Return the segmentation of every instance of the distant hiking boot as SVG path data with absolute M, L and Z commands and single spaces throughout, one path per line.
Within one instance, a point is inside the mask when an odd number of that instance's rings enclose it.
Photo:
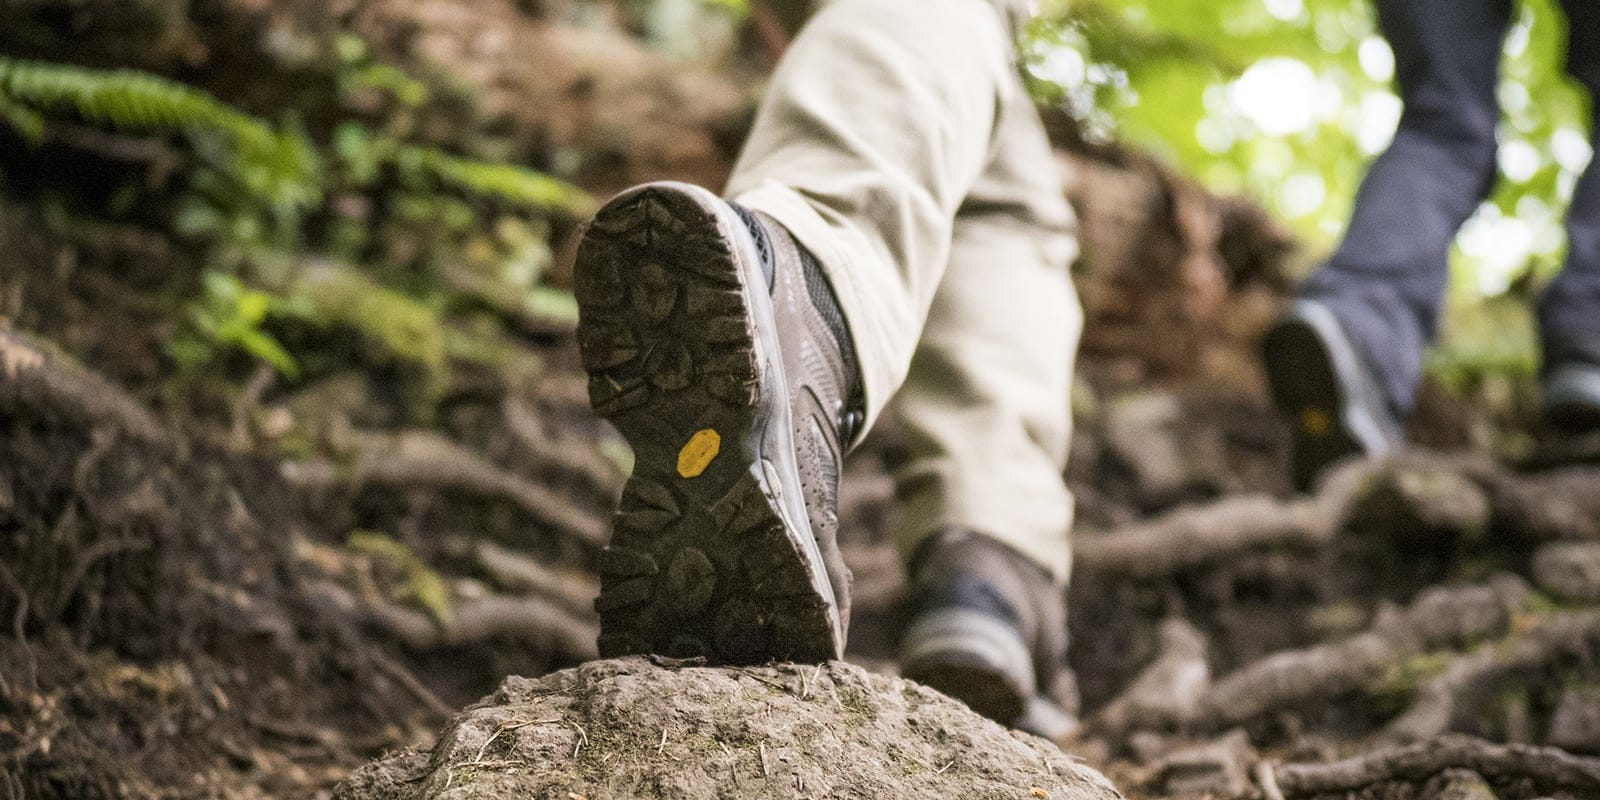
M 911 620 L 900 647 L 901 674 L 962 701 L 976 712 L 1003 724 L 1059 741 L 1074 735 L 1080 724 L 1065 708 L 1076 704 L 1067 695 L 1072 679 L 1066 668 L 1065 588 L 1040 566 L 1004 544 L 980 534 L 954 529 L 940 532 L 923 547 L 912 567 Z
M 848 618 L 849 576 L 837 548 L 836 494 L 842 456 L 861 421 L 859 378 L 843 317 L 818 265 L 777 222 L 737 207 L 694 185 L 666 182 L 639 186 L 612 199 L 597 214 L 579 246 L 574 279 L 580 314 L 578 336 L 592 407 L 615 425 L 633 448 L 636 466 L 622 494 L 610 545 L 600 556 L 600 655 L 608 657 L 645 652 L 681 658 L 703 656 L 718 663 L 818 662 L 842 655 Z
M 1403 440 L 1403 427 L 1389 406 L 1382 391 L 1349 340 L 1335 315 L 1324 305 L 1313 300 L 1296 300 L 1288 313 L 1271 327 L 1263 340 L 1262 353 L 1274 403 L 1290 424 L 1292 433 L 1292 473 L 1297 489 L 1309 490 L 1323 470 L 1340 459 L 1359 454 L 1378 458 L 1396 451 Z
M 1541 382 L 1542 411 L 1547 422 L 1557 428 L 1567 431 L 1588 431 L 1600 429 L 1600 366 L 1578 362 L 1570 362 L 1550 367 Z

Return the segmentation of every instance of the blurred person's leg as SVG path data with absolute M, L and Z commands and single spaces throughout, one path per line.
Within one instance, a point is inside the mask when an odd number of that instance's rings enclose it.
M 1566 223 L 1569 249 L 1564 269 L 1541 296 L 1538 313 L 1545 365 L 1545 408 L 1554 423 L 1586 427 L 1600 424 L 1600 167 L 1591 161 L 1575 188 Z M 1600 95 L 1600 6 L 1586 0 L 1564 0 L 1569 22 L 1568 69 L 1588 91 L 1592 101 Z M 1591 117 L 1591 139 L 1600 151 L 1600 110 Z
M 1498 110 L 1495 95 L 1502 40 L 1510 19 L 1511 0 L 1376 0 L 1379 23 L 1394 52 L 1396 84 L 1405 105 L 1394 141 L 1372 165 L 1360 188 L 1344 240 L 1330 260 L 1301 286 L 1291 328 L 1267 342 L 1267 363 L 1276 398 L 1296 428 L 1296 479 L 1303 484 L 1332 459 L 1359 451 L 1378 455 L 1397 444 L 1400 425 L 1411 411 L 1424 349 L 1434 335 L 1446 283 L 1448 251 L 1457 231 L 1489 191 L 1495 174 Z M 1314 365 L 1296 372 L 1295 363 Z

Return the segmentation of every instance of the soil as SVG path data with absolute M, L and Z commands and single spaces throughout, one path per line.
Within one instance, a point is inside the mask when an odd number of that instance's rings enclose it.
M 510 677 L 499 690 L 453 719 L 431 750 L 413 749 L 394 754 L 354 772 L 335 796 L 339 800 L 390 800 L 439 797 L 758 798 L 922 796 L 1112 800 L 1121 796 L 1102 777 L 1040 738 L 1007 731 L 936 692 L 904 680 L 874 674 L 847 663 L 720 669 L 630 657 L 596 662 L 536 679 Z

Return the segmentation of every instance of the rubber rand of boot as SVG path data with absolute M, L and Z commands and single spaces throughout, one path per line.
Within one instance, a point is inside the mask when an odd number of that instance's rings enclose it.
M 648 652 L 678 658 L 703 656 L 717 663 L 817 662 L 841 656 L 843 634 L 835 599 L 806 516 L 794 446 L 789 394 L 757 247 L 733 210 L 710 192 L 687 184 L 664 182 L 637 187 L 614 198 L 599 211 L 579 246 L 574 279 L 580 314 L 578 337 L 593 409 L 615 426 L 634 450 L 636 466 L 622 493 L 610 545 L 600 556 L 601 592 L 594 605 L 601 617 L 600 654 L 605 657 Z

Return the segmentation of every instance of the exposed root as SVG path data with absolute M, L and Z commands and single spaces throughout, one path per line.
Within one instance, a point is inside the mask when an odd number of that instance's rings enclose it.
M 626 476 L 588 440 L 580 440 L 565 446 L 545 433 L 542 422 L 526 402 L 509 394 L 501 405 L 507 428 L 521 446 L 521 450 L 532 460 L 534 469 L 573 483 L 577 489 L 586 495 L 613 503 L 619 495 Z
M 1301 764 L 1276 767 L 1274 771 L 1277 784 L 1287 798 L 1315 796 L 1324 793 L 1353 791 L 1378 783 L 1399 780 L 1420 783 L 1447 769 L 1464 768 L 1488 778 L 1525 778 L 1533 780 L 1541 790 L 1582 792 L 1582 796 L 1593 796 L 1600 791 L 1600 759 L 1574 756 L 1558 749 L 1520 745 L 1499 745 L 1469 737 L 1447 736 L 1429 742 L 1375 751 L 1358 757 L 1327 764 Z
M 1564 656 L 1585 654 L 1600 649 L 1600 610 L 1551 614 L 1503 640 L 1490 642 L 1451 663 L 1444 671 L 1423 686 L 1410 708 L 1386 727 L 1385 737 L 1404 742 L 1428 740 L 1449 732 L 1461 711 L 1475 707 L 1508 678 L 1547 666 Z
M 559 570 L 516 552 L 487 541 L 479 541 L 473 550 L 479 566 L 497 583 L 508 589 L 542 595 L 572 614 L 587 619 L 594 617 L 593 602 L 599 591 L 598 581 L 591 574 Z
M 1158 657 L 1144 669 L 1126 690 L 1098 713 L 1093 722 L 1095 728 L 1112 737 L 1133 729 L 1169 727 L 1174 721 L 1191 718 L 1210 681 L 1210 671 L 1206 658 L 1206 642 L 1202 633 L 1179 616 L 1162 621 L 1160 632 L 1160 651 Z
M 447 618 L 440 620 L 419 611 L 389 603 L 361 599 L 342 587 L 329 582 L 318 582 L 310 590 L 321 596 L 331 605 L 396 637 L 412 650 L 420 652 L 481 642 L 498 637 L 510 638 L 566 660 L 583 661 L 599 657 L 596 650 L 597 626 L 572 614 L 542 598 L 493 596 L 453 603 Z
M 1179 510 L 1149 522 L 1100 536 L 1078 536 L 1073 548 L 1076 568 L 1134 578 L 1156 578 L 1203 564 L 1242 550 L 1283 543 L 1318 543 L 1332 535 L 1332 527 L 1320 523 L 1319 505 L 1310 499 L 1282 502 L 1263 496 L 1225 498 L 1212 505 Z
M 412 431 L 393 436 L 356 434 L 356 458 L 352 469 L 339 469 L 328 463 L 311 462 L 285 467 L 285 475 L 294 483 L 314 489 L 341 488 L 357 492 L 369 488 L 413 489 L 420 487 L 503 499 L 553 531 L 599 549 L 607 539 L 606 519 L 595 510 L 580 508 L 564 496 L 499 467 L 469 449 L 434 433 Z
M 1358 527 L 1366 533 L 1388 529 L 1410 535 L 1418 529 L 1463 536 L 1479 534 L 1492 525 L 1503 538 L 1535 540 L 1600 538 L 1600 497 L 1592 489 L 1600 483 L 1600 467 L 1578 467 L 1538 474 L 1520 474 L 1483 460 L 1414 453 L 1385 461 L 1353 463 L 1331 473 L 1314 496 L 1280 500 L 1265 495 L 1225 497 L 1209 505 L 1187 507 L 1148 521 L 1103 534 L 1078 535 L 1074 543 L 1075 569 L 1149 581 L 1222 560 L 1241 552 L 1279 546 L 1319 547 L 1347 528 Z
M 1514 614 L 1528 603 L 1529 591 L 1520 579 L 1505 576 L 1486 586 L 1435 589 L 1421 594 L 1405 611 L 1383 615 L 1369 630 L 1342 640 L 1305 649 L 1278 652 L 1223 677 L 1202 695 L 1190 723 L 1211 730 L 1245 722 L 1275 709 L 1292 707 L 1311 699 L 1333 697 L 1359 689 L 1383 674 L 1390 666 L 1423 652 L 1505 632 Z
M 39 340 L 19 332 L 0 330 L 0 408 L 29 408 L 45 414 L 63 414 L 86 426 L 111 425 L 132 438 L 149 443 L 165 443 L 169 439 L 163 427 L 151 413 L 120 389 Z

